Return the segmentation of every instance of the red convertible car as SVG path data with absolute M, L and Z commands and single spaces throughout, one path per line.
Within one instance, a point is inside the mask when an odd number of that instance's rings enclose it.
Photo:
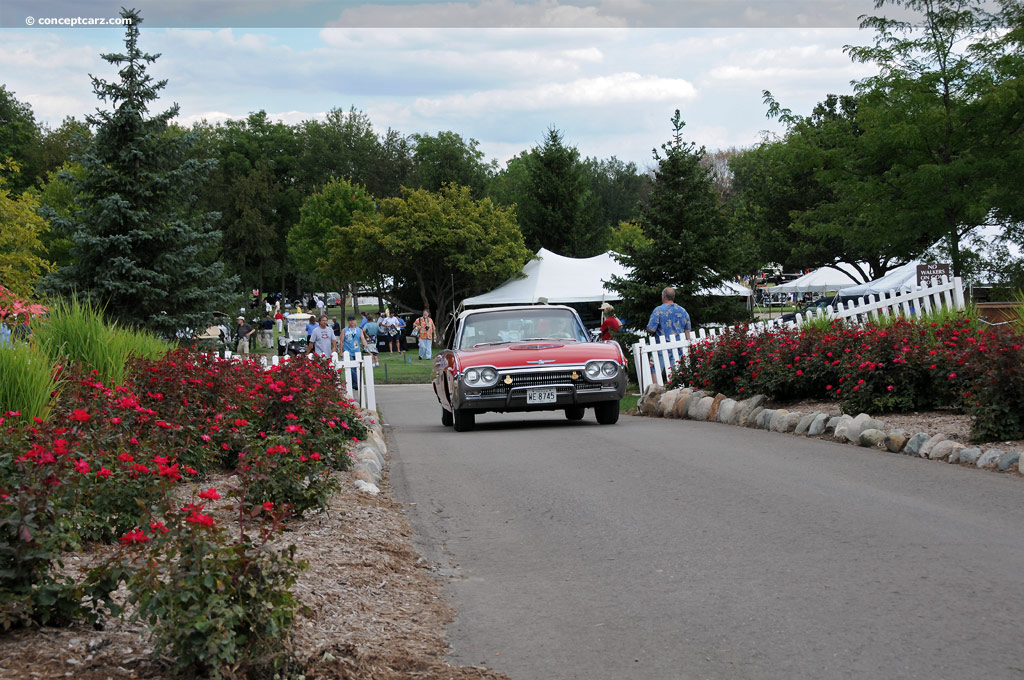
M 577 313 L 569 306 L 537 305 L 478 309 L 463 312 L 458 319 L 451 349 L 440 352 L 434 360 L 433 387 L 442 408 L 441 422 L 461 432 L 474 428 L 476 414 L 486 412 L 515 412 L 562 409 L 569 420 L 583 419 L 587 407 L 593 407 L 597 421 L 602 424 L 613 424 L 618 420 L 619 403 L 625 392 L 627 381 L 625 357 L 616 341 L 592 342 Z

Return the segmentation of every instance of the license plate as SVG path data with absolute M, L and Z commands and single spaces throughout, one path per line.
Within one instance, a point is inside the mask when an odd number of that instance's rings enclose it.
M 534 404 L 555 403 L 557 400 L 555 388 L 547 388 L 545 389 L 531 389 L 527 390 L 527 404 Z

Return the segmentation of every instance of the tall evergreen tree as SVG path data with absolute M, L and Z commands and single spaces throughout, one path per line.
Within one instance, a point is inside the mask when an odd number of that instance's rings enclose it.
M 727 300 L 710 296 L 702 292 L 721 283 L 725 277 L 734 273 L 739 263 L 738 252 L 718 198 L 711 171 L 701 162 L 706 149 L 683 141 L 682 131 L 684 124 L 677 109 L 672 119 L 673 138 L 661 146 L 664 156 L 654 150 L 655 168 L 653 189 L 639 219 L 643 237 L 619 240 L 619 247 L 624 251 L 615 255 L 616 259 L 632 269 L 628 278 L 613 277 L 612 287 L 623 295 L 623 301 L 616 310 L 638 327 L 645 326 L 651 310 L 660 303 L 660 292 L 666 285 L 676 288 L 676 301 L 689 311 L 694 324 L 725 320 L 730 311 Z
M 529 177 L 528 194 L 519 206 L 519 219 L 527 246 L 533 250 L 542 247 L 567 257 L 588 257 L 604 252 L 609 236 L 608 226 L 597 222 L 594 200 L 591 193 L 589 180 L 577 149 L 564 144 L 561 133 L 553 127 L 548 129 L 544 142 L 527 157 Z
M 114 106 L 112 111 L 100 110 L 86 119 L 96 132 L 87 152 L 77 159 L 85 173 L 72 181 L 77 210 L 64 227 L 72 234 L 76 262 L 50 276 L 48 288 L 66 293 L 76 290 L 106 307 L 108 314 L 124 324 L 150 328 L 168 337 L 185 328 L 205 328 L 209 310 L 226 303 L 238 282 L 226 277 L 222 263 L 213 259 L 221 236 L 212 226 L 217 214 L 199 209 L 197 191 L 212 167 L 212 161 L 195 158 L 190 152 L 198 137 L 194 134 L 168 130 L 168 122 L 178 114 L 178 105 L 151 117 L 147 110 L 167 81 L 154 81 L 145 69 L 160 56 L 143 53 L 138 46 L 140 16 L 136 10 L 122 10 L 121 16 L 128 20 L 124 54 L 101 54 L 103 59 L 118 68 L 120 80 L 111 82 L 91 77 L 97 98 Z

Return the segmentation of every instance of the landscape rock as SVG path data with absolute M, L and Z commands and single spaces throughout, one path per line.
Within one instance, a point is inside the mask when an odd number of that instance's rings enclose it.
M 705 393 L 702 391 L 696 391 L 691 396 L 688 402 L 687 412 L 686 417 L 692 419 L 696 418 L 698 407 L 703 398 L 705 398 Z
M 873 429 L 884 430 L 884 423 L 873 418 L 864 412 L 854 417 L 847 427 L 845 434 L 848 441 L 858 443 L 861 432 L 867 429 Z
M 869 428 L 862 431 L 859 436 L 857 442 L 859 446 L 872 448 L 877 446 L 885 440 L 886 436 L 885 432 L 876 428 Z
M 1000 459 L 1005 453 L 1000 449 L 993 448 L 985 451 L 977 461 L 975 465 L 979 468 L 983 468 L 991 466 L 996 466 L 999 462 Z
M 941 442 L 947 440 L 948 436 L 945 434 L 940 433 L 933 436 L 926 441 L 921 447 L 918 455 L 925 458 L 929 457 L 933 448 Z
M 839 416 L 839 420 L 835 427 L 834 438 L 839 441 L 846 441 L 846 433 L 850 424 L 851 424 L 854 418 L 848 415 Z
M 772 431 L 778 431 L 779 424 L 781 419 L 790 413 L 787 409 L 776 409 L 773 413 L 770 419 L 766 419 L 765 428 Z
M 803 416 L 803 412 L 789 412 L 778 420 L 776 426 L 776 431 L 784 433 L 792 432 L 795 428 L 797 424 Z
M 715 397 L 706 396 L 699 401 L 694 418 L 698 420 L 704 421 L 708 420 L 710 412 L 715 401 Z
M 946 439 L 939 442 L 929 450 L 927 457 L 934 460 L 945 460 L 955 451 L 964 448 L 963 445 L 951 440 Z
M 688 402 L 694 391 L 690 388 L 686 388 L 681 390 L 675 401 L 673 409 L 672 417 L 677 418 L 684 418 L 687 411 Z
M 981 456 L 981 448 L 973 447 L 962 449 L 959 453 L 959 461 L 962 465 L 963 463 L 974 465 Z
M 827 435 L 834 435 L 836 427 L 837 427 L 842 417 L 843 416 L 833 416 L 828 419 L 825 426 L 823 433 Z
M 956 464 L 960 462 L 960 454 L 962 450 L 964 450 L 965 446 L 961 444 L 957 444 L 946 459 L 947 463 Z
M 826 413 L 817 413 L 808 428 L 807 433 L 810 436 L 819 436 L 825 432 L 827 423 L 829 422 L 830 418 Z
M 672 417 L 674 414 L 674 405 L 679 395 L 680 391 L 678 388 L 676 389 L 666 391 L 660 398 L 659 413 L 662 417 Z
M 764 395 L 755 395 L 739 403 L 736 423 L 741 426 L 748 426 L 748 422 L 751 415 L 756 409 L 761 408 L 766 398 Z
M 666 391 L 664 386 L 654 384 L 647 387 L 638 402 L 638 410 L 644 415 L 654 415 L 661 396 Z
M 814 413 L 803 415 L 797 423 L 794 429 L 794 433 L 798 435 L 805 434 L 808 430 L 815 417 L 820 414 Z
M 750 413 L 744 424 L 744 426 L 749 428 L 753 428 L 757 427 L 757 419 L 765 410 L 762 406 L 758 406 Z
M 923 445 L 931 439 L 931 435 L 924 433 L 917 433 L 910 438 L 903 449 L 904 453 L 916 456 L 920 455 L 920 452 Z
M 764 429 L 766 422 L 769 422 L 775 411 L 772 409 L 762 409 L 754 418 L 754 427 L 758 429 Z
M 909 439 L 909 437 L 906 431 L 901 429 L 890 431 L 884 441 L 887 450 L 894 453 L 898 453 L 902 451 L 906 445 Z
M 736 412 L 737 403 L 734 399 L 726 398 L 719 405 L 717 416 L 717 421 L 726 424 L 734 424 Z
M 708 415 L 707 420 L 717 422 L 718 418 L 718 413 L 720 408 L 720 404 L 727 398 L 724 394 L 718 393 L 714 398 L 711 408 Z
M 374 484 L 369 483 L 362 480 L 357 480 L 354 485 L 356 489 L 366 492 L 372 495 L 376 495 L 380 493 L 380 489 Z
M 1019 452 L 1008 452 L 1000 458 L 997 468 L 1001 471 L 1006 471 L 1011 470 L 1014 466 L 1019 467 L 1020 456 Z

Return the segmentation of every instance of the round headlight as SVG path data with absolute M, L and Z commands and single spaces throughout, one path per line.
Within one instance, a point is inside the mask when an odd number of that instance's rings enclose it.
M 615 363 L 610 361 L 608 362 L 604 362 L 602 366 L 601 371 L 604 377 L 609 378 L 613 377 L 617 374 L 618 370 L 618 365 Z
M 587 376 L 593 379 L 597 379 L 600 375 L 601 371 L 601 365 L 597 362 L 586 364 L 585 371 Z
M 490 383 L 494 382 L 497 378 L 497 371 L 492 368 L 484 368 L 481 372 L 481 379 L 483 383 Z
M 480 372 L 475 369 L 471 369 L 466 372 L 465 379 L 467 385 L 474 385 L 479 381 L 480 377 Z

